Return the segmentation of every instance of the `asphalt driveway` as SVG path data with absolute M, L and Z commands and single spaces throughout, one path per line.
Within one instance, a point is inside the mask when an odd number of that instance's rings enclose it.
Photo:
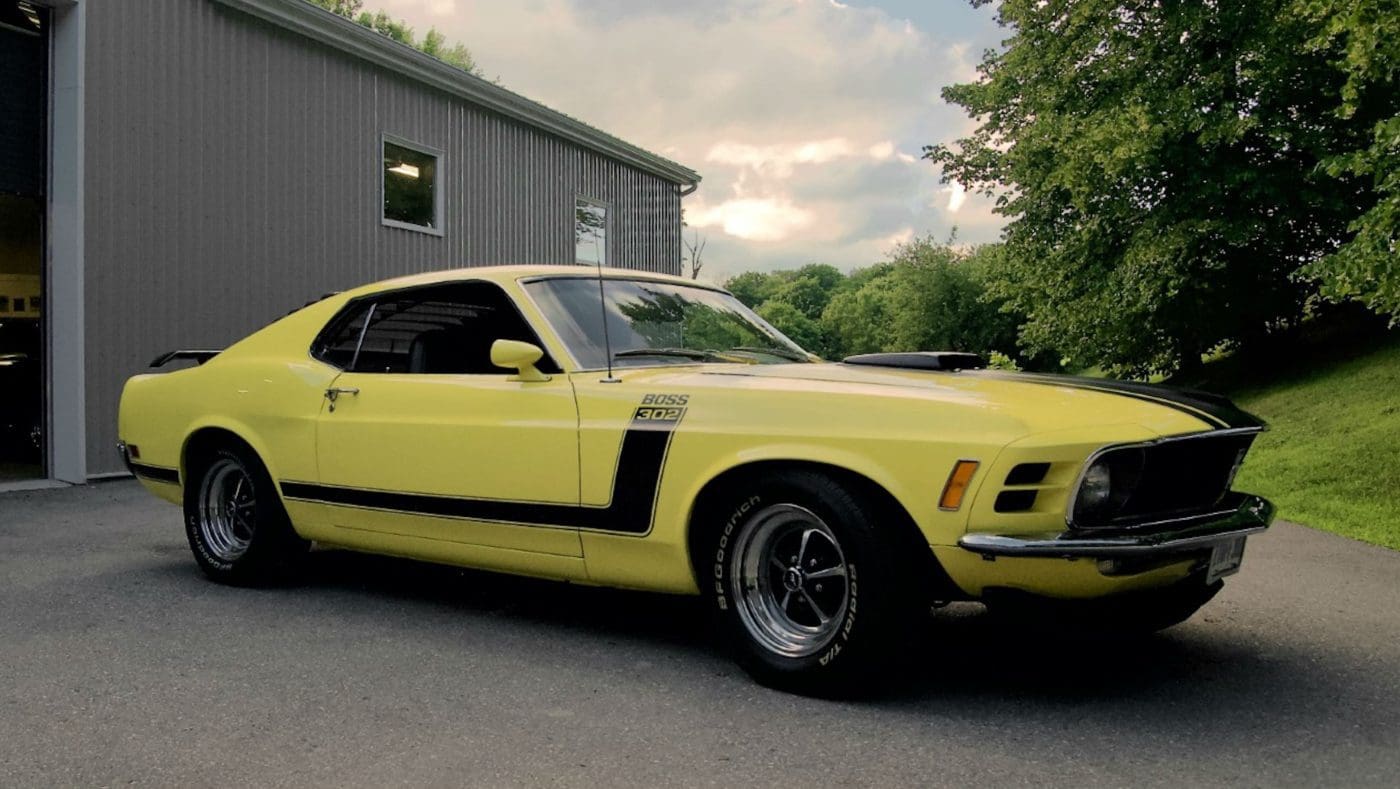
M 617 785 L 849 784 L 1394 786 L 1400 779 L 1400 554 L 1283 523 L 1251 542 L 1243 571 L 1195 620 L 1148 640 L 1116 646 L 1028 638 L 998 627 L 971 605 L 943 611 L 910 641 L 928 654 L 903 693 L 865 702 L 828 702 L 783 695 L 756 686 L 709 646 L 694 601 L 523 580 L 331 551 L 317 553 L 305 585 L 269 591 L 232 590 L 204 581 L 188 555 L 177 512 L 126 481 L 76 489 L 0 495 L 0 785 Z

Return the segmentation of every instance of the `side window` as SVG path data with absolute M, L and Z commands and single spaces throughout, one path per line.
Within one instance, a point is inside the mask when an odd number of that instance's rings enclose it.
M 475 374 L 504 375 L 510 372 L 490 363 L 490 348 L 497 339 L 510 339 L 539 344 L 539 339 L 501 288 L 489 283 L 462 283 L 386 294 L 370 305 L 344 315 L 344 325 L 332 329 L 316 357 L 356 373 Z M 558 367 L 546 356 L 539 364 L 541 371 L 558 372 Z
M 348 369 L 352 365 L 372 302 L 362 301 L 353 303 L 334 318 L 317 339 L 312 350 L 312 356 L 326 363 L 342 369 Z
M 608 265 L 607 235 L 608 227 L 608 211 L 606 203 L 580 197 L 576 199 L 575 216 L 576 262 L 580 264 L 597 265 Z

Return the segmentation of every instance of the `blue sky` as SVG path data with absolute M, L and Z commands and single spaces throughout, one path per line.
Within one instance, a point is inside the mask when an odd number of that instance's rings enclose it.
M 986 200 L 939 181 L 935 168 L 920 158 L 922 145 L 950 140 L 971 131 L 972 122 L 938 96 L 942 85 L 972 79 L 982 51 L 1001 39 L 993 8 L 974 8 L 962 0 L 590 0 L 367 0 L 366 5 L 404 18 L 421 33 L 433 26 L 469 46 L 488 76 L 521 93 L 695 169 L 704 179 L 699 191 L 685 199 L 688 232 L 706 237 L 706 275 L 717 280 L 744 270 L 768 270 L 824 261 L 845 269 L 877 263 L 901 242 L 926 234 L 945 239 L 955 225 L 962 243 L 996 241 L 1003 223 Z

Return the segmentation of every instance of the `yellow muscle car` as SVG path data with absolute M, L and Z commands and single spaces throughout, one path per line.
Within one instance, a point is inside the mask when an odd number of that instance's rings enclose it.
M 938 602 L 1072 606 L 1105 623 L 1151 630 L 1181 622 L 1207 601 L 1241 562 L 1246 535 L 1266 529 L 1274 515 L 1268 501 L 1229 489 L 1260 422 L 1219 397 L 1140 384 L 987 370 L 974 355 L 954 353 L 873 354 L 827 364 L 804 351 L 723 290 L 672 277 L 617 270 L 532 266 L 444 271 L 388 281 L 323 298 L 221 351 L 178 351 L 156 360 L 192 359 L 197 367 L 130 378 L 121 397 L 119 449 L 132 472 L 156 495 L 183 506 L 189 544 L 201 569 L 214 580 L 247 585 L 286 578 L 312 543 L 582 583 L 705 596 L 742 665 L 767 685 L 826 693 L 874 676 Z

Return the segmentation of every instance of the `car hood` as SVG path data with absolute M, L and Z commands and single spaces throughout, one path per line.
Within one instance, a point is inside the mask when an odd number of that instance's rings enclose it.
M 715 364 L 633 368 L 615 371 L 626 381 L 692 391 L 718 389 L 790 393 L 793 397 L 813 397 L 826 394 L 847 405 L 851 396 L 864 396 L 871 404 L 893 400 L 912 401 L 973 409 L 990 416 L 998 415 L 1031 431 L 1111 424 L 1137 424 L 1161 436 L 1214 429 L 1263 426 L 1259 421 L 1219 396 L 1134 382 L 986 370 L 933 371 L 901 369 L 837 363 L 765 365 Z

